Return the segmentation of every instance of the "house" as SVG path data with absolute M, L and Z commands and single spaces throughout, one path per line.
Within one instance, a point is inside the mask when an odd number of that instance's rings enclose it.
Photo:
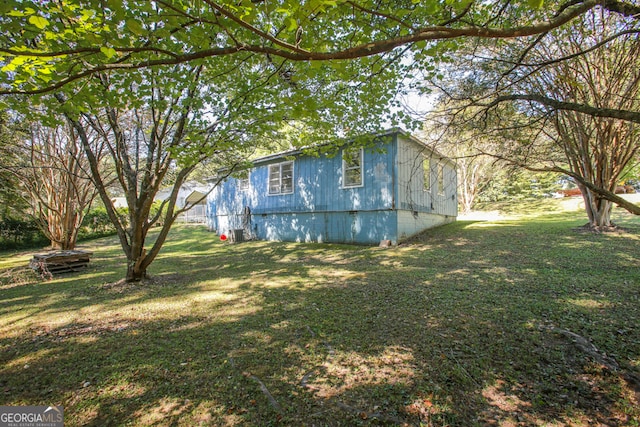
M 307 242 L 321 242 L 377 244 L 384 239 L 396 244 L 428 228 L 454 221 L 457 215 L 457 176 L 454 162 L 433 151 L 417 139 L 401 131 L 393 130 L 372 137 L 372 142 L 365 149 L 346 145 L 335 155 L 308 155 L 299 150 L 294 150 L 256 159 L 245 177 L 230 177 L 218 185 L 208 196 L 208 227 L 222 235 L 247 239 Z
M 193 205 L 190 209 L 183 213 L 177 218 L 177 222 L 192 223 L 205 223 L 207 218 L 206 215 L 206 195 L 208 191 L 207 186 L 194 182 L 186 182 L 180 187 L 176 201 L 176 208 L 180 209 L 188 205 Z M 173 188 L 164 188 L 158 192 L 154 200 L 157 201 L 165 201 L 170 195 Z

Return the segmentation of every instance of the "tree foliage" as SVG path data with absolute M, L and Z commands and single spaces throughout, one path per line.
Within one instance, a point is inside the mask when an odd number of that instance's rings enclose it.
M 0 23 L 4 30 L 0 39 L 0 51 L 3 63 L 3 80 L 11 85 L 0 88 L 2 93 L 38 93 L 55 90 L 73 81 L 112 70 L 132 70 L 154 66 L 196 62 L 210 58 L 263 56 L 278 64 L 288 61 L 307 63 L 324 61 L 337 72 L 346 73 L 344 60 L 361 59 L 360 63 L 374 75 L 385 66 L 385 61 L 408 50 L 423 67 L 433 67 L 433 60 L 458 47 L 458 40 L 470 37 L 504 39 L 535 36 L 563 26 L 598 6 L 626 16 L 635 16 L 640 10 L 635 1 L 603 0 L 585 0 L 562 3 L 550 1 L 543 6 L 539 0 L 484 2 L 469 0 L 400 0 L 317 0 L 297 1 L 291 0 L 151 1 L 81 0 L 58 2 L 11 0 L 2 3 Z

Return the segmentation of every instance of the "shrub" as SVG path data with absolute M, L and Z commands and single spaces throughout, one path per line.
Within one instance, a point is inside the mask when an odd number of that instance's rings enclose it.
M 47 244 L 49 241 L 40 230 L 36 222 L 32 220 L 25 220 L 10 218 L 4 218 L 0 220 L 0 250 L 24 248 Z

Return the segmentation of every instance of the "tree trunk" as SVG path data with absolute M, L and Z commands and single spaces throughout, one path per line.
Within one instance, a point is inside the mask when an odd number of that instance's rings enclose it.
M 140 269 L 138 261 L 129 261 L 125 281 L 128 283 L 134 283 L 139 282 L 147 278 L 146 269 Z
M 142 251 L 136 256 L 132 256 L 128 259 L 127 268 L 126 278 L 125 279 L 127 283 L 135 282 L 139 282 L 147 278 L 146 266 L 144 266 L 143 261 L 146 256 L 146 250 L 142 248 Z
M 63 237 L 61 240 L 51 240 L 51 245 L 52 249 L 57 250 L 74 250 L 76 245 L 76 239 Z
M 585 210 L 589 219 L 589 226 L 594 229 L 598 230 L 604 228 L 613 227 L 614 225 L 611 221 L 611 215 L 613 204 L 612 202 L 603 198 L 599 195 L 593 192 L 582 185 L 579 185 L 585 205 Z

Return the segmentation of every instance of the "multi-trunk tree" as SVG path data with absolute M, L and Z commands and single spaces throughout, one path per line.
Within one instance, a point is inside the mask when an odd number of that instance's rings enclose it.
M 623 172 L 640 150 L 640 129 L 635 121 L 603 116 L 592 111 L 638 111 L 640 107 L 640 42 L 635 34 L 622 34 L 612 39 L 608 35 L 624 26 L 616 16 L 602 11 L 595 11 L 581 17 L 580 25 L 555 31 L 520 50 L 500 45 L 476 47 L 469 63 L 477 70 L 462 71 L 470 85 L 463 88 L 467 95 L 458 94 L 457 105 L 466 97 L 477 114 L 473 117 L 482 135 L 502 142 L 500 148 L 490 153 L 496 157 L 535 171 L 555 172 L 572 177 L 583 193 L 590 226 L 598 228 L 611 226 L 611 206 L 615 203 L 635 214 L 640 214 L 640 208 L 614 193 Z M 574 107 L 589 105 L 589 110 Z M 572 106 L 566 110 L 563 105 Z
M 609 41 L 600 48 L 585 52 L 591 47 L 605 42 L 605 34 L 621 25 L 616 18 L 605 12 L 585 14 L 581 27 L 574 30 L 561 32 L 552 39 L 553 43 L 537 45 L 528 56 L 529 61 L 542 62 L 552 54 L 560 53 L 563 57 L 572 58 L 538 69 L 526 68 L 526 72 L 516 72 L 517 79 L 523 79 L 511 89 L 580 105 L 589 105 L 597 109 L 640 111 L 640 44 L 636 34 L 627 34 Z M 564 155 L 564 164 L 547 165 L 547 168 L 572 177 L 582 192 L 590 226 L 598 228 L 611 226 L 611 207 L 614 202 L 636 214 L 640 214 L 640 208 L 615 194 L 615 190 L 625 169 L 640 150 L 640 126 L 635 122 L 591 114 L 573 109 L 568 110 L 533 101 L 544 113 L 549 114 L 552 131 L 547 131 L 547 135 Z
M 80 140 L 72 127 L 66 124 L 51 127 L 24 119 L 22 126 L 23 130 L 13 144 L 2 145 L 0 152 L 4 158 L 13 158 L 12 162 L 3 165 L 2 169 L 13 176 L 16 191 L 29 208 L 28 213 L 35 219 L 44 235 L 50 240 L 53 249 L 71 250 L 75 248 L 81 224 L 85 215 L 97 193 L 88 170 L 88 163 L 83 153 Z M 103 155 L 92 136 L 87 136 L 87 141 L 99 159 Z
M 373 98 L 372 93 L 389 92 L 381 84 L 369 81 L 343 81 L 327 68 L 300 64 L 295 67 L 248 53 L 236 60 L 210 60 L 197 65 L 179 65 L 169 68 L 150 68 L 131 73 L 102 73 L 75 93 L 73 84 L 54 94 L 57 104 L 82 140 L 92 176 L 108 214 L 117 231 L 127 262 L 126 281 L 138 281 L 146 278 L 148 268 L 157 256 L 177 216 L 190 206 L 178 209 L 176 203 L 180 188 L 196 168 L 204 164 L 217 171 L 212 184 L 245 167 L 253 154 L 263 147 L 271 145 L 287 122 L 304 129 L 313 129 L 313 133 L 302 135 L 296 142 L 300 147 L 330 142 L 338 136 L 378 129 L 388 104 Z M 103 174 L 105 170 L 112 174 L 117 187 L 127 200 L 128 215 L 125 219 L 117 212 Z M 109 168 L 101 170 L 101 163 L 85 137 L 90 132 L 97 134 L 104 145 Z M 152 205 L 159 190 L 168 185 L 171 189 L 170 197 L 163 202 L 160 210 L 154 213 Z M 149 231 L 156 224 L 162 224 L 153 240 L 148 242 Z M 389 64 L 383 72 L 394 72 L 394 64 Z M 353 75 L 365 75 L 354 68 Z
M 63 109 L 67 108 L 66 119 L 79 135 L 92 177 L 109 217 L 115 228 L 127 260 L 126 282 L 139 281 L 147 277 L 147 270 L 158 254 L 177 216 L 191 206 L 177 208 L 176 203 L 179 190 L 196 166 L 201 162 L 212 159 L 233 169 L 233 165 L 240 162 L 247 147 L 239 129 L 226 126 L 225 106 L 215 105 L 205 84 L 202 66 L 170 70 L 151 70 L 141 73 L 132 81 L 102 74 L 93 89 L 102 99 L 85 110 L 60 94 L 55 97 Z M 158 210 L 151 209 L 158 191 L 166 184 L 169 173 L 171 177 L 171 193 Z M 118 211 L 109 188 L 114 189 L 126 198 L 128 208 L 124 216 Z M 97 135 L 104 146 L 106 154 L 104 161 L 98 157 L 88 137 L 92 133 Z M 156 224 L 160 224 L 158 234 L 152 242 L 148 241 L 149 232 Z M 103 161 L 107 162 L 110 168 L 104 168 Z M 113 175 L 113 184 L 108 182 Z

